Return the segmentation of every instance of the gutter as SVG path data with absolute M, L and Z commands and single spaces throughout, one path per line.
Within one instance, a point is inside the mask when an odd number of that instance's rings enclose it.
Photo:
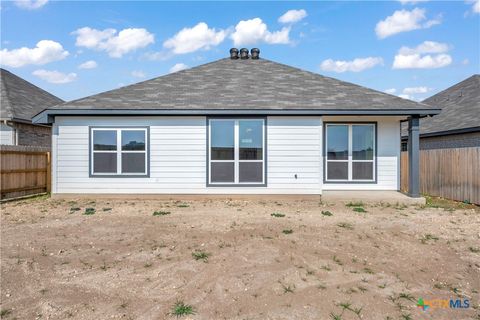
M 370 115 L 385 116 L 401 116 L 418 115 L 422 117 L 435 115 L 440 113 L 441 109 L 392 109 L 388 110 L 368 109 L 358 110 L 360 109 L 227 109 L 167 109 L 47 109 L 32 117 L 32 123 L 45 124 L 49 124 L 54 123 L 54 116 L 145 116 L 149 115 L 168 116 L 174 116 L 211 115 L 215 116 L 226 115 L 254 115 L 258 116 L 279 115 L 299 116 L 300 115 L 341 115 L 346 116 L 350 115 L 365 116 Z
M 2 123 L 11 128 L 12 128 L 13 132 L 12 140 L 12 145 L 17 145 L 18 139 L 18 131 L 15 126 L 14 122 L 13 122 L 9 120 L 1 120 Z
M 442 131 L 427 133 L 420 134 L 420 138 L 434 137 L 438 136 L 442 136 L 460 134 L 469 133 L 480 132 L 480 126 L 476 127 L 474 127 L 459 129 L 455 129 Z M 402 136 L 401 139 L 402 141 L 408 139 L 408 136 Z

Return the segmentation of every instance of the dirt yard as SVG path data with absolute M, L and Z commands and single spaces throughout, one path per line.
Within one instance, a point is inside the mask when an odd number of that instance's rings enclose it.
M 379 204 L 322 203 L 318 201 L 226 200 L 182 201 L 64 200 L 39 198 L 1 204 L 1 319 L 175 319 L 176 315 L 186 314 L 180 319 L 405 319 L 480 319 L 479 299 L 480 283 L 480 212 L 478 208 L 445 202 L 420 207 Z M 462 309 L 440 308 L 423 310 L 416 305 L 419 299 L 468 299 L 471 307 Z

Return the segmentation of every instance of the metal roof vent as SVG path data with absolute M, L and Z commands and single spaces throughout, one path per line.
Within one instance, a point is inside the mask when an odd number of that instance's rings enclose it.
M 241 49 L 240 50 L 240 59 L 248 59 L 249 57 L 249 50 L 247 48 L 243 48 Z
M 259 59 L 260 50 L 257 48 L 252 48 L 250 52 L 251 52 L 251 58 L 257 60 L 255 59 Z
M 239 58 L 238 54 L 239 52 L 240 51 L 236 48 L 231 48 L 230 51 L 230 58 L 233 60 L 235 60 Z

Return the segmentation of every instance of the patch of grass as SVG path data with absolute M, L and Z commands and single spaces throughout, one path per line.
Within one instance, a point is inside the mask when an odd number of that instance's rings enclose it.
M 360 201 L 361 202 L 350 202 L 345 205 L 348 207 L 364 207 L 364 203 Z
M 73 213 L 81 210 L 81 208 L 77 207 L 74 207 L 70 208 L 70 214 L 74 214 Z
M 155 211 L 154 213 L 153 211 L 153 216 L 162 216 L 171 214 L 171 212 L 169 211 Z
M 285 217 L 285 214 L 277 213 L 272 213 L 271 216 L 274 217 L 280 218 L 281 217 Z
M 431 234 L 425 234 L 425 236 L 424 234 L 420 240 L 422 244 L 426 244 L 427 242 L 431 240 L 438 241 L 439 239 L 438 237 Z
M 186 304 L 182 301 L 177 301 L 173 306 L 171 314 L 177 316 L 175 317 L 180 317 L 188 315 L 194 315 L 195 313 L 193 306 Z
M 94 208 L 86 208 L 84 214 L 85 215 L 92 215 L 96 213 L 96 209 Z
M 337 224 L 337 226 L 345 229 L 351 230 L 353 229 L 353 225 L 349 223 L 345 222 L 341 222 Z
M 470 247 L 467 249 L 473 253 L 480 253 L 480 248 L 478 247 Z
M 336 257 L 336 255 L 333 256 L 333 261 L 339 265 L 342 266 L 343 264 L 341 260 Z
M 330 211 L 326 210 L 328 211 L 321 211 L 321 214 L 325 216 L 332 216 L 333 215 Z
M 401 319 L 406 320 L 413 320 L 412 316 L 410 315 L 412 314 L 402 314 L 401 317 Z
M 204 251 L 195 251 L 193 252 L 192 253 L 192 257 L 196 260 L 203 260 L 206 264 L 208 261 L 208 259 L 210 255 L 211 254 Z
M 292 234 L 293 232 L 293 230 L 291 229 L 284 229 L 282 232 L 282 233 L 287 234 Z
M 405 299 L 406 300 L 413 301 L 415 300 L 413 296 L 411 294 L 405 293 L 400 293 L 399 296 L 399 298 Z
M 103 208 L 102 211 L 105 212 L 110 211 L 113 209 L 111 208 Z
M 331 271 L 331 270 L 330 266 L 326 265 L 321 266 L 321 269 L 327 271 Z
M 356 212 L 363 213 L 368 212 L 362 207 L 353 207 L 353 208 L 352 210 Z
M 282 284 L 282 287 L 284 291 L 284 293 L 294 293 L 295 287 L 294 285 L 288 285 Z
M 364 272 L 368 274 L 374 274 L 374 271 L 371 269 L 367 267 L 363 269 Z
M 0 312 L 0 317 L 3 318 L 11 314 L 12 312 L 12 310 L 10 309 L 2 309 Z
M 181 208 L 185 208 L 190 207 L 190 205 L 185 203 L 179 203 L 181 204 L 177 204 L 176 207 Z
M 342 320 L 342 316 L 339 314 L 334 314 L 333 312 L 331 313 L 330 314 L 330 318 L 333 320 Z
M 426 199 L 426 203 L 424 207 L 435 208 L 442 208 L 446 211 L 453 211 L 457 209 L 475 209 L 476 211 L 480 211 L 480 207 L 472 204 L 467 200 L 465 200 L 462 202 L 446 199 L 439 197 L 434 197 L 427 195 L 423 195 Z

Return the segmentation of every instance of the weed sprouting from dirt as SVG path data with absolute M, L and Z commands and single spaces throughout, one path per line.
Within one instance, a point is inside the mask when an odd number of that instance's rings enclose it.
M 353 207 L 353 208 L 352 210 L 356 212 L 363 213 L 368 212 L 362 207 Z
M 96 209 L 94 208 L 86 208 L 84 214 L 85 215 L 92 215 L 96 213 Z
M 185 203 L 179 203 L 181 204 L 177 204 L 176 207 L 181 208 L 185 208 L 190 207 L 190 205 Z
M 70 212 L 68 213 L 72 214 L 76 212 L 81 210 L 81 208 L 77 207 L 72 207 L 71 209 L 70 207 Z
M 293 230 L 291 229 L 286 229 L 282 230 L 282 233 L 287 234 L 292 234 L 293 232 Z
M 11 314 L 12 312 L 12 310 L 10 309 L 2 309 L 0 312 L 0 318 L 3 318 Z
M 274 217 L 280 218 L 281 217 L 285 217 L 285 214 L 279 213 L 272 213 L 271 216 Z
M 294 293 L 295 287 L 294 285 L 288 285 L 282 284 L 282 287 L 284 291 L 284 293 Z
M 107 212 L 112 210 L 112 208 L 106 207 L 108 208 L 103 208 L 102 210 L 103 212 Z
M 432 240 L 434 241 L 438 241 L 440 239 L 436 236 L 431 234 L 425 234 L 425 236 L 424 234 L 420 240 L 422 244 L 425 244 Z
M 192 257 L 196 260 L 203 260 L 203 262 L 207 263 L 210 255 L 211 254 L 204 251 L 195 251 L 193 252 L 192 253 Z
M 332 258 L 335 263 L 341 266 L 343 265 L 343 262 L 339 259 L 338 258 L 335 254 L 333 257 L 334 258 Z
M 151 215 L 156 216 L 162 216 L 171 214 L 171 212 L 169 211 L 156 211 Z
M 177 301 L 174 305 L 171 313 L 177 317 L 181 317 L 183 316 L 196 314 L 194 308 L 190 305 L 186 304 L 182 301 Z
M 470 252 L 475 253 L 480 253 L 480 247 L 470 247 L 468 248 Z
M 360 201 L 361 202 L 350 202 L 345 205 L 348 207 L 364 207 L 364 203 Z
M 345 222 L 341 222 L 337 224 L 338 227 L 346 229 L 351 230 L 353 229 L 353 225 L 349 223 Z
M 332 216 L 333 215 L 330 211 L 326 210 L 328 211 L 321 211 L 321 214 L 325 216 Z

